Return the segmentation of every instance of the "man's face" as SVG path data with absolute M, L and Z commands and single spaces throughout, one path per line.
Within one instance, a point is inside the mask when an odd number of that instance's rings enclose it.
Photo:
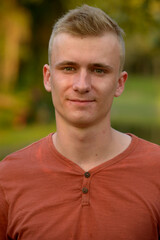
M 79 127 L 86 127 L 94 125 L 104 121 L 110 121 L 110 111 L 114 96 L 119 96 L 123 91 L 125 81 L 127 78 L 127 72 L 119 72 L 120 64 L 120 44 L 115 34 L 109 33 L 99 37 L 79 37 L 70 35 L 65 33 L 61 33 L 56 36 L 53 42 L 52 51 L 52 57 L 50 66 L 46 65 L 44 67 L 44 84 L 47 91 L 51 91 L 53 103 L 55 108 L 56 118 L 57 124 L 64 122 L 67 124 Z

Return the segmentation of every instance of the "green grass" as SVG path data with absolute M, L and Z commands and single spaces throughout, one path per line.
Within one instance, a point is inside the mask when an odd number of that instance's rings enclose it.
M 144 78 L 135 76 L 131 76 L 126 83 L 126 87 L 124 93 L 118 98 L 114 100 L 112 111 L 112 121 L 115 123 L 121 122 L 124 124 L 141 125 L 150 127 L 151 126 L 156 125 L 160 126 L 160 97 L 159 92 L 160 86 L 160 82 L 152 79 L 152 78 L 147 79 L 147 77 Z

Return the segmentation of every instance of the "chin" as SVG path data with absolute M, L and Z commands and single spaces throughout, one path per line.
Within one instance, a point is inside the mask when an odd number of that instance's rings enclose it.
M 81 119 L 83 118 L 79 118 L 77 119 L 72 119 L 70 122 L 71 125 L 76 127 L 79 128 L 87 128 L 92 126 L 96 124 L 97 121 L 94 119 L 85 119 L 87 118 L 83 119 L 85 118 Z

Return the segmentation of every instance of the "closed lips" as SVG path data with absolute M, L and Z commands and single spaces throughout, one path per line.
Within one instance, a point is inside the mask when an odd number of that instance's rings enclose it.
M 92 102 L 96 100 L 92 100 L 78 99 L 67 99 L 74 102 Z

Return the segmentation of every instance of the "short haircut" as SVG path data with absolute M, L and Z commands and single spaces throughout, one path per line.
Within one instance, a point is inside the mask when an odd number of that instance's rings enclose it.
M 49 64 L 51 64 L 52 47 L 53 43 L 53 38 L 60 33 L 67 33 L 74 36 L 80 36 L 78 37 L 85 36 L 83 37 L 92 36 L 101 36 L 105 34 L 106 33 L 111 32 L 116 34 L 120 43 L 121 48 L 120 67 L 120 72 L 121 70 L 122 72 L 125 59 L 125 46 L 123 37 L 124 33 L 124 32 L 115 21 L 108 16 L 105 12 L 98 8 L 96 8 L 85 4 L 80 7 L 71 10 L 63 16 L 57 21 L 53 27 L 53 28 L 49 42 L 48 54 L 49 60 Z

